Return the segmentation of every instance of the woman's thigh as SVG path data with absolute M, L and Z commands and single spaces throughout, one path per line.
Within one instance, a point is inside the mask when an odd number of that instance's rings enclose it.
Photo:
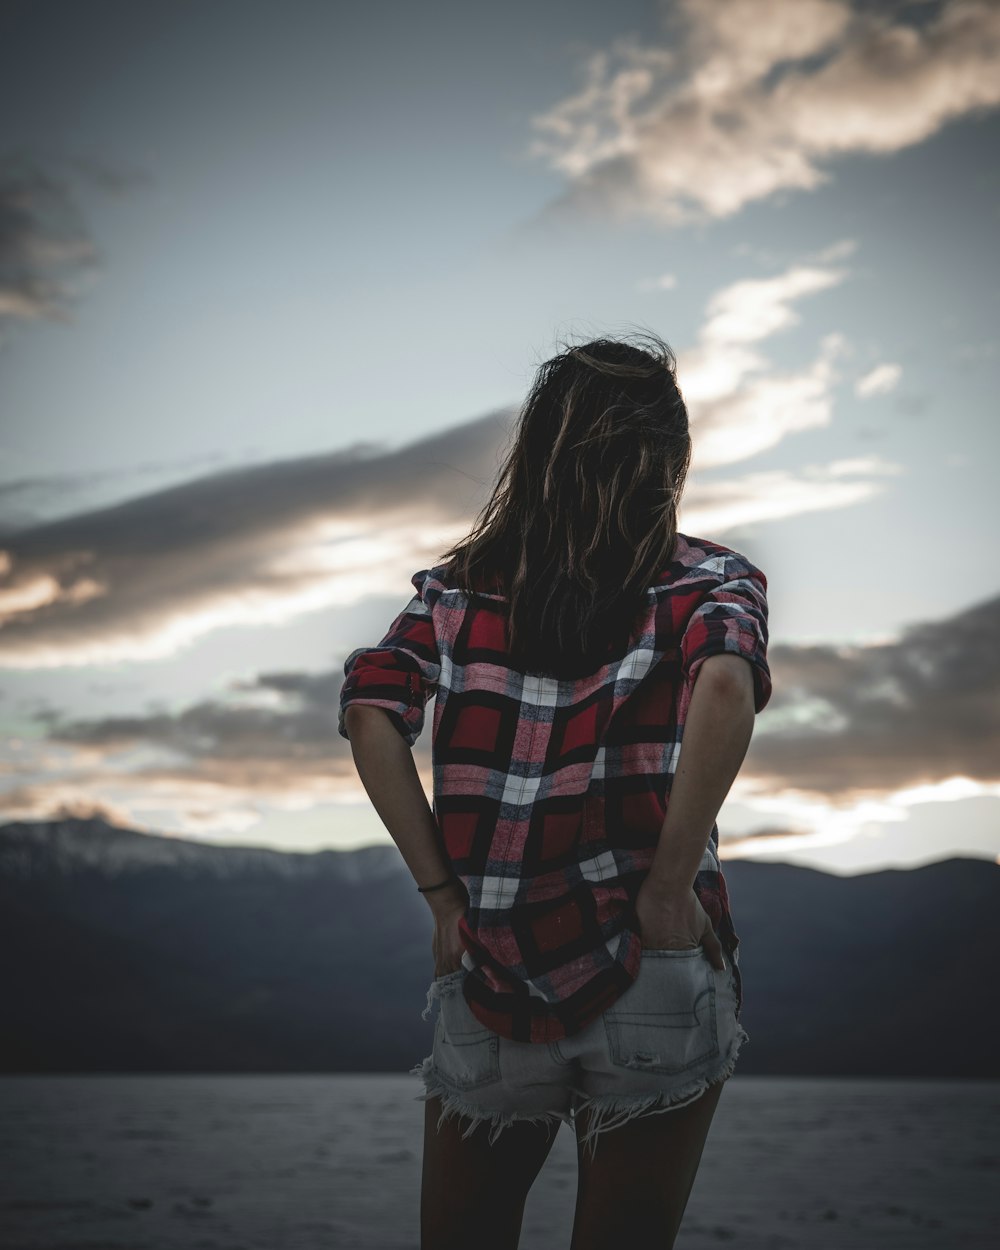
M 433 1250 L 466 1250 L 471 1243 L 479 1250 L 512 1250 L 518 1243 L 526 1198 L 556 1139 L 558 1124 L 542 1124 L 524 1120 L 509 1124 L 491 1144 L 488 1120 L 476 1124 L 471 1134 L 460 1116 L 441 1120 L 442 1102 L 439 1095 L 426 1099 L 420 1211 L 421 1246 Z
M 710 1084 L 699 1097 L 664 1114 L 641 1116 L 601 1136 L 601 1148 L 594 1156 L 581 1139 L 589 1127 L 587 1110 L 578 1113 L 579 1182 L 571 1250 L 604 1250 L 613 1245 L 627 1246 L 631 1250 L 670 1250 L 679 1229 L 725 1080 Z

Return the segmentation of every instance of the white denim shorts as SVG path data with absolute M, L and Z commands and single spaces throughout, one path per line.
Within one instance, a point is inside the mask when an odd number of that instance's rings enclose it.
M 643 948 L 638 977 L 601 1016 L 576 1035 L 548 1043 L 513 1041 L 484 1026 L 472 1012 L 461 991 L 466 967 L 433 979 L 428 990 L 425 1020 L 438 1000 L 432 1052 L 410 1071 L 424 1080 L 418 1101 L 440 1095 L 443 1107 L 437 1128 L 451 1115 L 470 1120 L 462 1136 L 468 1137 L 480 1122 L 489 1122 L 491 1145 L 503 1129 L 517 1120 L 570 1125 L 585 1107 L 591 1118 L 584 1140 L 594 1151 L 598 1135 L 641 1115 L 669 1111 L 695 1100 L 711 1084 L 732 1075 L 741 1045 L 749 1038 L 739 1022 L 733 969 L 727 952 L 725 970 L 714 969 L 703 946 L 680 950 Z

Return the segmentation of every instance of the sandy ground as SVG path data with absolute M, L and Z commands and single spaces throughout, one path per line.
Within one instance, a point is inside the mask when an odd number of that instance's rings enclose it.
M 168 1076 L 0 1077 L 0 1245 L 15 1250 L 416 1250 L 423 1109 L 416 1076 Z M 779 1079 L 736 1075 L 723 1094 L 677 1246 L 681 1250 L 717 1247 L 868 1250 L 993 1249 L 1000 1212 L 1000 1082 Z M 576 1153 L 571 1131 L 564 1126 L 528 1201 L 520 1250 L 568 1248 L 576 1187 Z

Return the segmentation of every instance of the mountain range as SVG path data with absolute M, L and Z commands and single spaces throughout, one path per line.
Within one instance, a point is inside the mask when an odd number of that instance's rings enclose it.
M 431 915 L 393 844 L 311 853 L 213 845 L 115 827 L 95 818 L 0 825 L 0 1072 L 268 1071 L 403 1071 L 429 1053 L 433 1023 L 420 1020 L 433 970 Z M 1000 1008 L 996 972 L 1000 933 L 1000 866 L 987 860 L 956 858 L 917 867 L 842 877 L 788 864 L 725 860 L 723 866 L 740 944 L 744 997 L 742 1020 L 750 1039 L 740 1054 L 739 1071 L 745 1074 L 1000 1077 Z

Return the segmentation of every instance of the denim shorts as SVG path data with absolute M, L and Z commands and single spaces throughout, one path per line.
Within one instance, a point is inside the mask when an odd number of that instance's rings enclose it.
M 461 992 L 466 966 L 432 980 L 423 1016 L 427 1019 L 435 999 L 439 1002 L 431 1054 L 409 1071 L 424 1080 L 418 1101 L 441 1095 L 443 1108 L 437 1127 L 452 1114 L 470 1120 L 462 1136 L 468 1137 L 480 1122 L 490 1122 L 489 1144 L 514 1120 L 573 1125 L 575 1116 L 586 1106 L 592 1119 L 582 1140 L 594 1150 L 599 1133 L 642 1115 L 673 1110 L 698 1098 L 711 1083 L 731 1076 L 741 1044 L 749 1038 L 736 1016 L 737 998 L 730 958 L 738 962 L 738 953 L 726 954 L 726 970 L 714 969 L 703 947 L 683 949 L 643 948 L 636 980 L 598 1018 L 576 1035 L 547 1043 L 513 1041 L 498 1034 L 477 1020 Z

